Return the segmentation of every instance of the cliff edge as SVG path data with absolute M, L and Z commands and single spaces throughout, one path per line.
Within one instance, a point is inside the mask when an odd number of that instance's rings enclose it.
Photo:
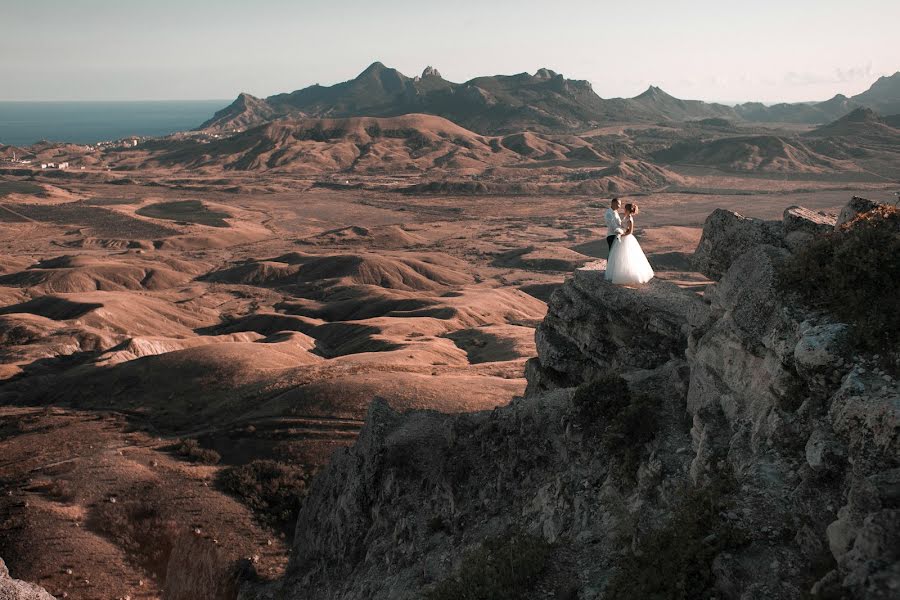
M 715 281 L 702 296 L 659 280 L 636 289 L 612 286 L 596 271 L 578 271 L 551 296 L 547 316 L 536 332 L 538 355 L 527 364 L 527 395 L 493 411 L 452 416 L 428 412 L 396 413 L 383 401 L 374 401 L 356 445 L 340 452 L 316 482 L 301 512 L 287 575 L 276 587 L 244 588 L 244 598 L 407 598 L 502 597 L 601 598 L 889 598 L 900 588 L 900 387 L 873 356 L 853 349 L 847 325 L 801 305 L 777 285 L 780 265 L 806 244 L 838 226 L 834 218 L 791 206 L 782 222 L 763 222 L 720 210 L 709 216 L 695 261 Z M 858 201 L 846 210 L 869 210 Z

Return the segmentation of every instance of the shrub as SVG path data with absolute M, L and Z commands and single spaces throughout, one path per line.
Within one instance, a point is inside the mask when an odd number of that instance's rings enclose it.
M 640 463 L 644 445 L 654 438 L 658 429 L 658 422 L 652 400 L 644 395 L 632 396 L 625 380 L 614 374 L 609 374 L 578 387 L 573 397 L 573 403 L 576 420 L 591 438 L 599 444 L 600 448 L 614 459 L 614 466 L 622 475 L 630 478 L 634 476 Z
M 221 457 L 217 451 L 201 447 L 198 441 L 194 439 L 184 439 L 176 450 L 178 455 L 193 462 L 212 465 L 216 464 L 220 461 Z
M 894 367 L 897 367 L 896 341 L 900 335 L 900 312 L 898 308 L 897 291 L 900 287 L 900 211 L 895 207 L 883 205 L 859 216 L 839 230 L 816 238 L 785 261 L 779 272 L 778 283 L 780 290 L 795 294 L 807 305 L 828 311 L 839 319 L 851 325 L 851 340 L 861 350 L 883 353 L 894 353 Z
M 611 373 L 603 376 L 596 380 L 583 384 L 576 389 L 572 400 L 575 411 L 576 419 L 583 428 L 593 430 L 603 427 L 628 405 L 630 401 L 630 392 L 626 381 L 617 375 Z
M 287 533 L 291 533 L 303 499 L 306 497 L 310 474 L 301 467 L 271 460 L 255 460 L 245 465 L 226 468 L 220 475 L 220 483 L 224 489 L 237 497 L 256 513 L 259 519 L 267 524 L 281 528 Z
M 637 552 L 627 558 L 610 580 L 604 597 L 616 600 L 672 600 L 709 598 L 714 595 L 716 577 L 713 571 L 713 560 L 722 552 L 745 545 L 748 539 L 743 531 L 731 525 L 722 515 L 729 507 L 729 496 L 736 488 L 733 478 L 727 475 L 703 488 L 686 487 L 681 503 L 674 509 L 671 521 L 663 529 L 652 530 L 640 537 L 637 543 Z
M 76 495 L 75 487 L 70 481 L 61 479 L 56 479 L 50 483 L 46 489 L 47 495 L 57 501 L 62 503 L 69 502 L 75 499 Z
M 439 583 L 424 595 L 429 600 L 513 600 L 533 597 L 533 588 L 545 570 L 550 556 L 550 546 L 541 538 L 519 532 L 512 532 L 502 536 L 486 540 L 478 547 L 465 556 L 459 569 L 456 573 Z
M 177 526 L 174 521 L 166 517 L 153 505 L 145 502 L 131 501 L 132 502 L 100 503 L 93 511 L 88 522 L 89 527 L 107 537 L 128 554 L 137 557 L 146 568 L 161 578 L 165 577 L 168 563 L 177 534 Z

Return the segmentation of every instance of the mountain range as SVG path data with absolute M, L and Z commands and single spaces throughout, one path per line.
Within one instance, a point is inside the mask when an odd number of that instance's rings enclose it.
M 850 97 L 839 94 L 826 101 L 814 103 L 785 103 L 768 106 L 754 102 L 731 106 L 694 100 L 677 99 L 654 85 L 634 98 L 601 98 L 587 81 L 569 79 L 545 67 L 532 74 L 483 76 L 461 83 L 448 82 L 435 68 L 429 67 L 418 77 L 409 77 L 376 61 L 354 79 L 330 86 L 315 85 L 288 93 L 277 94 L 263 99 L 242 92 L 232 104 L 217 113 L 199 129 L 219 131 L 240 130 L 284 117 L 340 118 L 362 116 L 389 117 L 420 112 L 440 116 L 480 134 L 502 134 L 528 130 L 548 132 L 581 132 L 605 123 L 678 121 L 717 118 L 754 122 L 820 124 L 835 120 L 860 107 L 870 108 L 884 115 L 900 113 L 900 72 L 878 79 L 866 92 Z

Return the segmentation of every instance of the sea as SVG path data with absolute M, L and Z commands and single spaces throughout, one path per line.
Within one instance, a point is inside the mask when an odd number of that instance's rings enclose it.
M 134 136 L 163 136 L 174 132 L 194 129 L 207 120 L 218 110 L 228 105 L 231 100 L 196 100 L 196 101 L 64 101 L 43 102 L 0 101 L 0 143 L 9 145 L 26 146 L 42 140 L 88 144 Z

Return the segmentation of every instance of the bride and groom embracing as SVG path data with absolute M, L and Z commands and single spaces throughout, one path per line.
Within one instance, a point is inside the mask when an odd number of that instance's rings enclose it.
M 625 215 L 623 219 L 619 214 L 620 202 L 618 198 L 612 198 L 610 209 L 606 209 L 605 218 L 607 229 L 607 240 L 609 247 L 609 253 L 605 275 L 606 280 L 618 285 L 634 285 L 646 283 L 653 278 L 654 273 L 641 248 L 634 236 L 634 218 L 639 212 L 637 203 L 626 203 L 624 207 Z

